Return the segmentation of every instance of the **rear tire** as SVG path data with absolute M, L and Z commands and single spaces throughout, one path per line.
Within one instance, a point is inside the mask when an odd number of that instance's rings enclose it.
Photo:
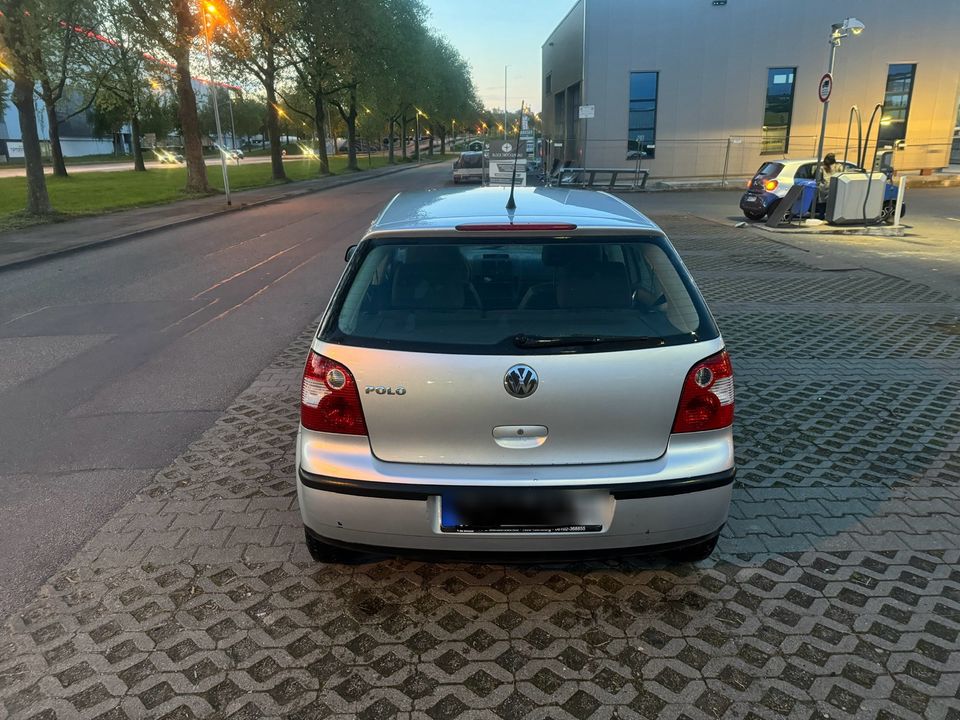
M 358 552 L 346 549 L 326 543 L 314 536 L 305 528 L 305 539 L 307 548 L 313 560 L 327 564 L 355 564 L 365 561 L 365 556 Z
M 673 551 L 668 554 L 671 559 L 679 563 L 691 563 L 701 561 L 707 559 L 713 552 L 718 542 L 719 534 L 709 539 L 690 546 Z

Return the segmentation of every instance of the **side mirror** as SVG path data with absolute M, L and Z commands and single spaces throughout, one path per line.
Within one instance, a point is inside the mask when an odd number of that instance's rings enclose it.
M 346 249 L 344 256 L 344 261 L 349 262 L 355 252 L 357 248 L 357 244 L 352 244 Z

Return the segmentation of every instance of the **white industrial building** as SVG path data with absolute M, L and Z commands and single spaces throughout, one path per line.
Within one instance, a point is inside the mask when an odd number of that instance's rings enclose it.
M 632 167 L 638 158 L 655 178 L 748 177 L 766 160 L 815 156 L 823 106 L 817 91 L 828 64 L 832 26 L 854 16 L 865 26 L 858 34 L 847 32 L 836 52 L 824 152 L 843 154 L 851 106 L 859 107 L 864 135 L 874 106 L 881 103 L 867 146 L 894 147 L 894 167 L 901 172 L 929 172 L 960 161 L 960 54 L 960 2 L 956 0 L 845 0 L 805 3 L 762 3 L 755 0 L 579 0 L 542 45 L 543 136 L 548 142 L 547 162 L 557 159 L 579 167 L 613 168 Z M 580 119 L 581 106 L 593 113 L 593 118 Z M 851 144 L 856 145 L 856 123 Z

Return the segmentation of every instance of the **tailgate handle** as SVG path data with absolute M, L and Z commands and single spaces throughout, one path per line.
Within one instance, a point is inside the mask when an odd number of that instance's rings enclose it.
M 519 449 L 538 447 L 546 441 L 548 433 L 548 427 L 537 425 L 506 425 L 493 428 L 493 437 L 496 443 L 504 448 Z

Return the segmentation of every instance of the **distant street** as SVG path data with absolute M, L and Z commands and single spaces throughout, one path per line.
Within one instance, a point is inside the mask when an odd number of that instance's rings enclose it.
M 0 560 L 0 617 L 19 605 L 129 498 L 219 416 L 228 403 L 283 348 L 319 316 L 342 269 L 344 253 L 395 192 L 433 187 L 450 181 L 447 164 L 418 169 L 147 236 L 129 242 L 3 272 L 0 287 L 0 438 L 0 544 L 6 549 Z
M 66 161 L 68 173 L 107 172 L 133 170 L 133 160 L 129 159 L 121 162 L 87 163 L 71 163 L 71 159 L 67 157 Z M 158 169 L 183 167 L 183 164 L 165 164 L 155 160 L 153 152 L 145 151 L 145 165 L 147 169 Z M 0 178 L 25 176 L 25 170 L 24 166 L 10 167 L 0 166 Z M 246 156 L 239 162 L 243 165 L 250 164 L 269 163 L 271 159 L 269 155 Z M 205 161 L 207 166 L 219 166 L 220 161 L 219 157 L 206 157 Z M 299 159 L 304 155 L 288 155 L 284 158 L 290 160 Z M 409 142 L 407 150 L 411 155 L 414 151 L 413 142 Z M 44 169 L 46 174 L 52 174 L 52 167 L 46 165 Z M 425 142 L 422 146 L 422 152 L 426 154 L 429 144 Z M 358 157 L 363 158 L 367 156 L 366 152 L 358 153 Z M 370 153 L 375 156 L 385 154 L 382 150 L 381 152 Z M 439 153 L 439 144 L 435 142 L 435 151 Z M 401 150 L 399 145 L 395 151 L 399 156 Z M 231 166 L 235 165 L 237 161 L 229 160 Z M 339 152 L 338 156 L 345 156 L 346 152 Z

